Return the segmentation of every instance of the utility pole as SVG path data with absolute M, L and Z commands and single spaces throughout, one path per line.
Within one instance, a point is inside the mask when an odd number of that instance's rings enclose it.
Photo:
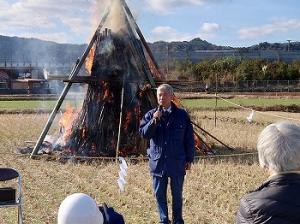
M 214 119 L 215 123 L 215 128 L 217 125 L 217 109 L 218 95 L 217 97 L 218 91 L 218 72 L 216 72 L 215 77 L 216 78 L 215 85 L 215 109 L 214 107 L 215 117 Z
M 290 52 L 290 44 L 292 40 L 287 40 L 288 44 L 288 52 Z
M 167 72 L 166 77 L 167 78 L 168 78 L 169 70 L 169 44 L 167 41 L 167 69 L 166 74 Z

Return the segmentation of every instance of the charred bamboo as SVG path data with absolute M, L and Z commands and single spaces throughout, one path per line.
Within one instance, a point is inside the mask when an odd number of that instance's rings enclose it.
M 136 23 L 134 18 L 125 0 L 122 0 L 122 3 L 125 10 L 134 25 L 136 31 L 144 46 L 147 51 L 147 52 L 149 56 L 157 70 L 159 73 L 159 68 L 158 64 L 157 64 L 155 59 L 150 48 L 145 39 L 141 31 Z M 150 78 L 149 80 L 154 88 L 156 86 L 154 81 L 152 82 Z M 153 81 L 153 78 L 152 79 Z

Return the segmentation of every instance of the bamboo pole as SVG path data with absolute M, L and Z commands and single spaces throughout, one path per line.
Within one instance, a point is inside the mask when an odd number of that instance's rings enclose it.
M 211 134 L 205 130 L 195 123 L 191 121 L 191 123 L 205 133 L 205 134 L 209 135 L 209 136 L 217 141 L 230 150 L 234 150 L 234 149 L 230 147 L 221 141 Z
M 49 130 L 58 111 L 64 99 L 72 85 L 70 81 L 64 88 L 54 108 L 51 113 L 45 126 L 31 154 L 30 158 L 34 158 L 34 154 L 35 156 L 41 145 L 45 138 L 45 137 Z M 69 79 L 72 80 L 78 73 L 90 51 L 93 45 L 97 38 L 98 34 L 102 28 L 109 14 L 110 10 L 108 8 L 108 10 L 102 19 L 91 40 L 88 46 L 82 56 L 80 60 L 77 60 L 76 64 L 73 69 L 69 76 Z
M 129 27 L 129 30 L 128 30 L 132 38 L 130 38 L 131 41 L 133 46 L 132 51 L 133 49 L 133 56 L 137 57 L 136 60 L 141 62 L 141 70 L 144 70 L 144 72 L 147 76 L 149 81 L 152 86 L 152 87 L 156 87 L 156 85 L 153 78 L 151 73 L 149 69 L 146 68 L 150 68 L 149 67 L 146 60 L 144 53 L 142 50 L 142 49 L 137 41 L 133 32 L 133 31 L 130 26 L 130 22 L 129 22 L 127 17 L 126 16 L 125 21 Z M 137 63 L 138 65 L 139 67 L 139 63 Z
M 194 133 L 197 137 L 198 138 L 201 140 L 204 145 L 206 149 L 205 148 L 204 153 L 206 153 L 208 151 L 212 152 L 214 155 L 214 153 L 211 148 L 200 136 L 195 130 Z M 199 148 L 200 150 L 202 149 L 200 148 Z
M 129 18 L 128 19 L 126 15 L 125 17 L 125 21 L 129 29 L 128 30 L 132 38 L 130 38 L 131 41 L 133 53 L 134 56 L 137 57 L 136 60 L 141 62 L 142 66 L 141 65 L 141 70 L 143 70 L 147 77 L 152 87 L 153 93 L 155 97 L 156 93 L 156 89 L 155 91 L 156 85 L 156 84 L 149 69 L 149 67 L 144 54 L 143 50 L 133 32 L 130 25 Z M 155 107 L 157 106 L 157 104 L 151 106 Z M 139 67 L 139 63 L 137 63 L 138 65 Z M 152 100 L 151 103 L 152 104 Z M 156 100 L 156 97 L 155 98 Z
M 121 135 L 121 130 L 123 114 L 124 99 L 125 85 L 125 76 L 124 74 L 123 81 L 121 95 L 120 112 L 118 132 L 117 146 L 116 151 L 116 162 L 118 162 L 119 151 L 120 147 Z
M 135 20 L 125 0 L 121 0 L 124 8 L 126 12 L 131 20 L 137 33 L 143 44 L 143 45 L 145 48 L 157 71 L 159 72 L 159 68 L 157 63 L 153 55 L 151 50 L 144 37 Z M 152 76 L 151 77 L 151 78 L 148 77 L 150 82 L 152 86 L 152 87 L 156 87 L 156 85 Z

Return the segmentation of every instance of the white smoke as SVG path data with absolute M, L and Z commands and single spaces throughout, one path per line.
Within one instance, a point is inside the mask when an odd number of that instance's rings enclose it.
M 110 12 L 105 24 L 104 24 L 103 28 L 108 28 L 112 30 L 113 32 L 117 32 L 121 29 L 125 28 L 126 26 L 124 22 L 125 20 L 125 15 L 122 4 L 120 0 L 97 0 L 92 6 L 92 29 L 94 30 L 98 27 L 99 23 L 107 11 L 108 10 Z
M 110 38 L 106 38 L 102 41 L 101 42 L 100 44 L 102 45 L 98 48 L 99 52 L 97 53 L 102 54 L 108 54 L 108 56 L 112 54 L 115 49 L 115 46 L 112 39 Z
M 114 0 L 111 6 L 111 10 L 108 19 L 107 17 L 107 22 L 105 25 L 109 28 L 114 32 L 118 32 L 120 30 L 125 28 L 126 26 L 124 22 L 125 22 L 125 15 L 123 7 L 120 1 L 121 0 Z
M 46 79 L 47 81 L 49 74 L 49 73 L 44 67 L 43 72 L 44 79 Z

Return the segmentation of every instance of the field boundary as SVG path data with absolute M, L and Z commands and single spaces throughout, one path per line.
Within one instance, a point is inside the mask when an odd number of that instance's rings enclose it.
M 33 157 L 38 160 L 43 159 L 49 161 L 58 161 L 64 163 L 68 163 L 68 162 L 76 164 L 79 163 L 108 162 L 114 162 L 118 159 L 115 157 L 98 157 L 76 156 L 63 156 L 56 154 L 40 154 Z M 258 160 L 258 152 L 244 152 L 246 153 L 231 154 L 199 156 L 194 156 L 194 161 L 195 163 L 203 161 L 215 162 L 222 161 L 252 161 L 252 163 L 256 163 Z M 123 157 L 127 162 L 135 164 L 142 162 L 148 162 L 149 158 L 146 156 L 141 156 L 137 157 Z M 7 155 L 12 156 L 29 158 L 30 154 L 13 153 L 11 152 L 9 153 L 1 152 L 0 155 Z

